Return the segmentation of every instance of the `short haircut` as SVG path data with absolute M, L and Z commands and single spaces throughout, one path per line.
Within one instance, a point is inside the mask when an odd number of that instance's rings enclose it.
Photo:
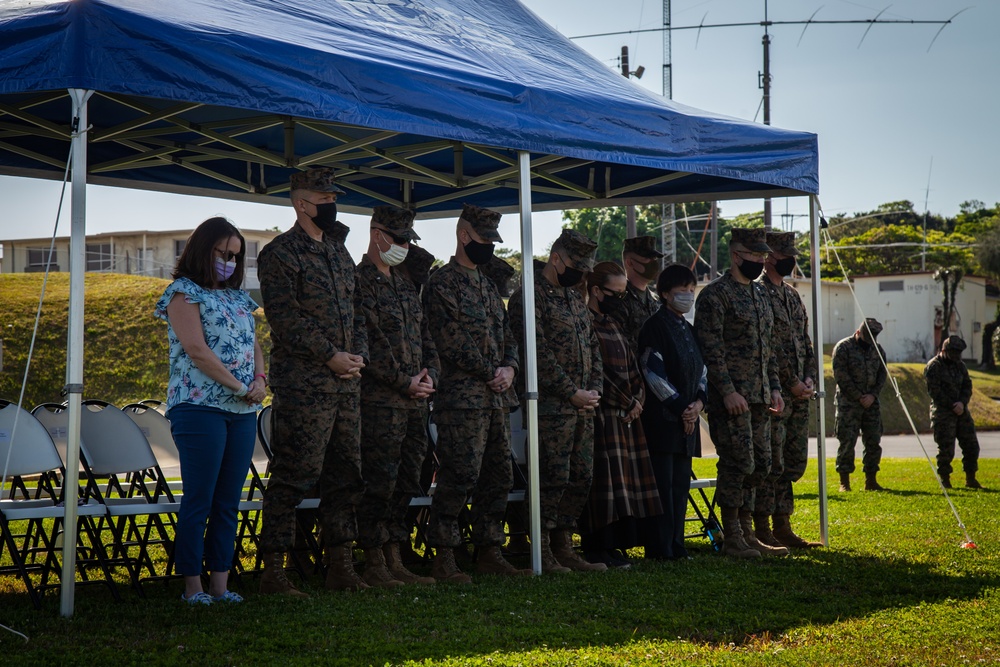
M 206 220 L 197 227 L 188 239 L 172 276 L 175 279 L 186 277 L 205 289 L 214 288 L 217 282 L 215 267 L 214 247 L 221 240 L 233 237 L 239 238 L 241 245 L 239 253 L 235 255 L 236 268 L 232 276 L 223 283 L 228 288 L 239 288 L 244 280 L 246 243 L 241 233 L 230 221 L 223 217 L 214 217 Z
M 596 264 L 587 276 L 587 288 L 588 290 L 594 287 L 605 287 L 608 283 L 610 278 L 616 276 L 626 277 L 624 269 L 615 262 L 608 261 L 604 261 Z
M 683 287 L 697 284 L 697 278 L 691 269 L 685 265 L 677 263 L 673 263 L 664 268 L 659 275 L 657 282 L 657 293 L 661 294 L 666 293 L 677 287 Z

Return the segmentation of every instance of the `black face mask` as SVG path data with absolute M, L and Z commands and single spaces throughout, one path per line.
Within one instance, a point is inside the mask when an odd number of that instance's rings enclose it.
M 575 268 L 564 265 L 564 271 L 557 275 L 557 280 L 562 287 L 572 287 L 578 284 L 582 279 L 584 275 L 584 272 Z
M 610 316 L 616 315 L 623 310 L 624 304 L 622 299 L 614 297 L 610 297 L 605 294 L 602 300 L 598 302 L 598 309 L 602 314 Z
M 794 269 L 796 262 L 794 257 L 788 257 L 775 261 L 774 268 L 780 276 L 785 277 L 789 276 Z
M 741 273 L 750 281 L 756 280 L 761 274 L 765 264 L 761 262 L 755 262 L 744 259 L 743 260 L 742 264 L 738 266 Z
M 464 245 L 464 249 L 467 256 L 471 262 L 477 265 L 482 265 L 488 263 L 494 254 L 495 244 L 491 243 L 480 243 L 471 239 L 468 243 Z
M 655 280 L 658 276 L 660 267 L 658 260 L 653 259 L 641 264 L 638 260 L 633 260 L 635 264 L 641 265 L 642 269 L 639 274 L 643 279 L 650 280 Z
M 945 354 L 948 359 L 954 361 L 962 361 L 962 351 L 945 350 Z
M 317 210 L 317 214 L 310 217 L 314 224 L 323 232 L 333 232 L 337 219 L 337 207 L 336 202 L 328 202 L 330 203 L 313 204 Z

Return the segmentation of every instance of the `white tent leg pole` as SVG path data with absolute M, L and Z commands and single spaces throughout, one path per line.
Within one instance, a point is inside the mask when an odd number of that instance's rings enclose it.
M 820 261 L 820 230 L 818 204 L 816 196 L 810 196 L 811 265 L 812 287 L 812 303 L 813 341 L 818 365 L 816 390 L 818 419 L 817 440 L 818 490 L 820 520 L 820 536 L 823 544 L 829 547 L 828 522 L 828 500 L 827 496 L 825 430 L 826 426 L 825 403 L 825 383 L 823 367 L 823 350 L 822 295 Z
M 67 343 L 68 441 L 66 459 L 66 473 L 64 482 L 65 516 L 62 552 L 61 597 L 60 614 L 65 617 L 72 616 L 74 609 L 77 531 L 76 491 L 79 480 L 80 424 L 83 376 L 84 286 L 85 258 L 87 155 L 87 132 L 88 128 L 87 103 L 93 92 L 81 89 L 70 89 L 73 128 L 72 145 L 72 203 L 71 214 L 69 319 Z
M 538 419 L 538 397 L 536 335 L 533 255 L 532 242 L 530 154 L 526 151 L 519 151 L 519 178 L 522 266 L 522 285 L 525 333 L 525 347 L 523 351 L 524 367 L 520 369 L 525 378 L 526 393 L 523 407 L 527 416 L 528 442 L 527 452 L 529 485 L 528 496 L 530 511 L 530 532 L 532 569 L 536 575 L 541 573 L 541 535 Z

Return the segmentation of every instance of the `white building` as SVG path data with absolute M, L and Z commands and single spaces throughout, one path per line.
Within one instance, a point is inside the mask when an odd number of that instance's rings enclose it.
M 86 236 L 86 271 L 91 272 L 107 272 L 169 278 L 192 230 L 122 232 L 95 234 Z M 51 238 L 37 238 L 0 242 L 0 273 L 44 272 Z M 249 290 L 259 289 L 256 264 L 258 251 L 279 233 L 275 231 L 247 230 L 240 230 L 246 241 L 246 273 L 244 287 Z M 69 237 L 57 237 L 50 270 L 64 272 L 69 270 Z

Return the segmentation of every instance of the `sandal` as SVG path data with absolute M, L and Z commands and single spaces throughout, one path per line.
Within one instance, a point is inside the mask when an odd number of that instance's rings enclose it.
M 236 603 L 240 603 L 244 601 L 243 597 L 233 591 L 227 590 L 221 595 L 211 598 L 213 602 Z
M 204 592 L 199 592 L 187 597 L 182 592 L 181 599 L 189 605 L 201 605 L 210 606 L 214 600 L 210 595 Z

